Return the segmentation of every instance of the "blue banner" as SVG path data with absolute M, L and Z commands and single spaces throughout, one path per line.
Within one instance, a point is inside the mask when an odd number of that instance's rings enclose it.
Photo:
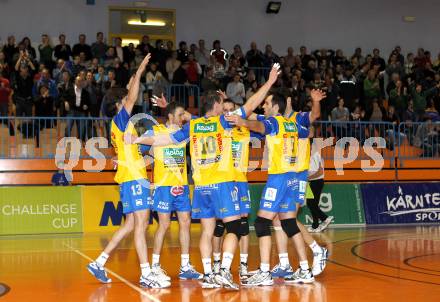
M 371 224 L 425 223 L 431 223 L 440 222 L 440 183 L 386 183 L 382 184 L 362 184 L 361 188 L 363 199 L 366 223 Z

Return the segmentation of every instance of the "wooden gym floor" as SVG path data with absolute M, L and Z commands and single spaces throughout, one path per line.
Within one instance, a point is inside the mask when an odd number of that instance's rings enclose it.
M 180 263 L 180 254 L 176 232 L 177 227 L 173 221 L 172 232 L 168 234 L 161 258 L 162 266 L 173 278 L 172 288 L 160 290 L 145 290 L 138 287 L 139 267 L 137 257 L 133 245 L 132 238 L 126 239 L 112 256 L 107 265 L 114 283 L 110 285 L 99 284 L 86 270 L 87 263 L 98 255 L 112 234 L 99 235 L 95 234 L 73 235 L 0 237 L 0 295 L 10 289 L 0 300 L 5 301 L 139 301 L 143 302 L 178 301 L 187 302 L 210 301 L 228 302 L 305 301 L 440 301 L 440 226 L 424 226 L 372 228 L 331 229 L 316 237 L 317 241 L 328 246 L 331 251 L 330 261 L 324 273 L 316 278 L 316 283 L 309 285 L 285 285 L 279 279 L 273 287 L 243 288 L 239 291 L 201 289 L 197 281 L 180 281 L 175 279 Z M 191 260 L 200 272 L 201 266 L 198 248 L 199 225 L 192 225 Z M 252 233 L 250 253 L 250 269 L 255 269 L 258 262 L 258 251 L 257 240 Z M 156 226 L 151 226 L 147 234 L 150 243 Z M 233 264 L 233 274 L 237 275 L 237 258 Z M 291 263 L 297 266 L 297 261 L 291 251 Z M 272 260 L 272 265 L 277 262 L 277 257 L 274 249 Z

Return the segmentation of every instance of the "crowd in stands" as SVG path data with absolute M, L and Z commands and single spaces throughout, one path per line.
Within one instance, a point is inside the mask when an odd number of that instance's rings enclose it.
M 254 41 L 246 52 L 237 43 L 231 51 L 223 49 L 220 41 L 215 40 L 209 48 L 203 39 L 192 45 L 182 40 L 175 49 L 172 42 L 157 40 L 153 45 L 148 36 L 143 36 L 139 45 L 122 46 L 122 39 L 116 37 L 112 44 L 106 44 L 103 33 L 98 32 L 94 43 L 89 44 L 84 34 L 79 35 L 78 42 L 71 47 L 66 41 L 66 36 L 62 34 L 54 47 L 46 33 L 41 36 L 41 41 L 36 50 L 27 36 L 17 44 L 14 36 L 8 37 L 6 45 L 0 46 L 0 116 L 54 116 L 87 117 L 110 116 L 107 107 L 117 90 L 126 87 L 130 77 L 147 53 L 152 53 L 152 61 L 143 79 L 141 92 L 134 112 L 148 109 L 151 96 L 165 91 L 169 84 L 198 86 L 201 94 L 206 91 L 222 89 L 236 104 L 243 104 L 264 82 L 272 63 L 281 63 L 282 73 L 275 85 L 291 97 L 294 110 L 303 111 L 310 109 L 310 91 L 314 88 L 326 89 L 327 97 L 322 106 L 321 120 L 339 121 L 340 125 L 333 131 L 335 136 L 357 135 L 364 130 L 346 126 L 345 121 L 388 122 L 398 124 L 404 121 L 410 129 L 413 122 L 426 122 L 428 126 L 418 129 L 423 140 L 428 136 L 435 137 L 437 143 L 439 130 L 436 122 L 440 122 L 440 53 L 436 56 L 421 48 L 414 53 L 407 49 L 405 53 L 397 45 L 388 56 L 384 55 L 376 48 L 368 55 L 360 48 L 356 48 L 353 54 L 346 54 L 341 50 L 321 49 L 310 51 L 303 45 L 297 51 L 290 46 L 285 54 L 276 54 L 268 43 L 262 51 Z M 420 145 L 415 134 L 409 138 L 412 143 Z M 374 127 L 369 131 L 376 131 Z

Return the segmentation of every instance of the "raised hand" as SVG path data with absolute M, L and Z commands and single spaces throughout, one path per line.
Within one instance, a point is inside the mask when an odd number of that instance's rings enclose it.
M 129 132 L 125 132 L 124 135 L 124 143 L 128 145 L 133 144 L 135 144 L 135 141 L 138 137 Z
M 221 90 L 218 90 L 216 91 L 219 96 L 224 100 L 228 98 L 225 92 Z
M 144 58 L 139 67 L 139 70 L 144 71 L 149 62 L 150 58 L 151 60 L 151 55 L 149 52 Z
M 153 96 L 151 99 L 152 105 L 161 108 L 166 108 L 168 105 L 168 103 L 163 93 L 162 94 L 160 98 L 158 96 L 154 95 Z
M 311 92 L 311 97 L 313 102 L 318 102 L 325 98 L 326 98 L 326 93 L 323 91 L 319 89 L 313 89 Z
M 279 63 L 275 63 L 272 67 L 272 68 L 269 75 L 268 82 L 272 85 L 276 82 L 279 75 L 281 74 L 280 65 Z

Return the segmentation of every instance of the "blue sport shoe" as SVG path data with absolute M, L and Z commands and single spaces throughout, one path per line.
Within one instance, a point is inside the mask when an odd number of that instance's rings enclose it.
M 107 274 L 104 268 L 99 266 L 96 262 L 92 262 L 88 264 L 87 268 L 90 273 L 98 280 L 103 283 L 111 283 L 112 281 L 111 279 L 107 277 Z
M 179 277 L 179 279 L 184 280 L 199 280 L 203 279 L 203 274 L 200 273 L 195 270 L 192 265 L 188 265 L 184 271 L 183 267 L 180 268 Z
M 279 264 L 278 264 L 271 270 L 272 277 L 277 278 L 283 278 L 285 277 L 293 274 L 293 270 L 291 266 L 290 265 L 287 267 L 283 267 Z

